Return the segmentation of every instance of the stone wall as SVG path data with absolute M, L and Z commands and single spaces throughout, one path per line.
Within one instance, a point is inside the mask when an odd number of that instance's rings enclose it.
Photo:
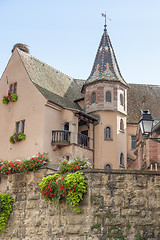
M 13 211 L 10 217 L 8 225 L 5 232 L 0 237 L 1 240 L 23 240 L 38 240 L 84 240 L 127 239 L 131 240 L 150 239 L 160 239 L 160 172 L 125 171 L 114 170 L 110 171 L 104 170 L 96 170 L 86 171 L 85 174 L 88 181 L 88 192 L 84 199 L 80 204 L 81 214 L 77 214 L 66 208 L 64 202 L 60 203 L 60 208 L 56 209 L 54 205 L 50 203 L 45 203 L 39 192 L 38 185 L 41 180 L 47 173 L 47 169 L 42 169 L 37 172 L 26 174 L 22 173 L 5 176 L 1 175 L 0 193 L 10 193 L 14 199 Z

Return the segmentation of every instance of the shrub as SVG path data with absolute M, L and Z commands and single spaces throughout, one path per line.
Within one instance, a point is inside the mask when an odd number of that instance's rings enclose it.
M 45 200 L 46 201 L 50 201 L 55 203 L 57 208 L 59 205 L 59 201 L 62 199 L 66 199 L 67 204 L 69 204 L 73 209 L 73 211 L 78 212 L 82 212 L 77 208 L 73 208 L 77 205 L 79 205 L 80 200 L 83 200 L 83 194 L 87 192 L 87 182 L 84 177 L 84 174 L 79 172 L 75 172 L 64 176 L 59 174 L 49 175 L 51 176 L 44 177 L 39 185 L 42 196 Z
M 4 96 L 2 100 L 3 105 L 4 104 L 8 104 L 9 103 L 9 99 L 8 96 Z
M 16 102 L 18 99 L 18 95 L 16 94 L 11 94 L 10 98 L 12 102 Z
M 24 160 L 20 161 L 22 160 L 5 161 L 1 161 L 0 164 L 0 173 L 4 174 L 8 174 L 18 172 L 24 172 L 35 171 L 40 167 L 49 162 L 48 155 L 44 153 L 45 154 L 40 154 L 40 153 L 36 155 L 28 158 L 29 159 Z
M 9 141 L 13 144 L 22 140 L 25 140 L 26 136 L 25 134 L 21 133 L 18 134 L 16 133 L 10 137 Z
M 0 194 L 0 233 L 2 233 L 3 232 L 5 228 L 8 223 L 8 221 L 10 214 L 12 210 L 13 198 L 8 194 Z
M 67 161 L 69 160 L 62 160 L 59 167 L 59 171 L 60 173 L 73 172 L 83 169 L 91 168 L 91 165 L 89 161 L 87 160 L 89 159 L 84 159 L 80 160 L 77 156 L 75 159 L 71 160 Z

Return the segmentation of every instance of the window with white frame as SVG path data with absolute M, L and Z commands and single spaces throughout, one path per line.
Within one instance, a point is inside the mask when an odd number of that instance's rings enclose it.
M 25 120 L 20 120 L 22 121 L 17 121 L 16 124 L 16 132 L 17 134 L 22 133 L 24 133 L 25 127 Z

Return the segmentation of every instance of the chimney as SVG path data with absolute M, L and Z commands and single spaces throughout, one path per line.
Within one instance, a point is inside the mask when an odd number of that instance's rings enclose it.
M 26 44 L 18 43 L 14 45 L 13 48 L 11 52 L 13 53 L 13 52 L 16 48 L 20 49 L 20 50 L 25 52 L 28 53 L 29 53 L 29 46 Z

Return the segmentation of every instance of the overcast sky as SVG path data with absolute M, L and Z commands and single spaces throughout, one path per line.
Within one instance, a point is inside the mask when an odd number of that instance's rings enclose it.
M 0 0 L 0 27 L 1 31 L 0 50 L 0 76 L 1 76 L 11 55 L 11 51 L 14 44 L 19 42 L 30 45 L 30 54 L 66 74 L 72 77 L 82 79 L 87 79 L 90 74 L 94 60 L 104 28 L 104 19 L 101 15 L 102 12 L 106 12 L 111 21 L 108 18 L 107 25 L 108 31 L 122 75 L 127 83 L 132 83 L 155 84 L 160 85 L 160 0 L 44 0 L 29 0 L 25 1 L 15 0 Z

